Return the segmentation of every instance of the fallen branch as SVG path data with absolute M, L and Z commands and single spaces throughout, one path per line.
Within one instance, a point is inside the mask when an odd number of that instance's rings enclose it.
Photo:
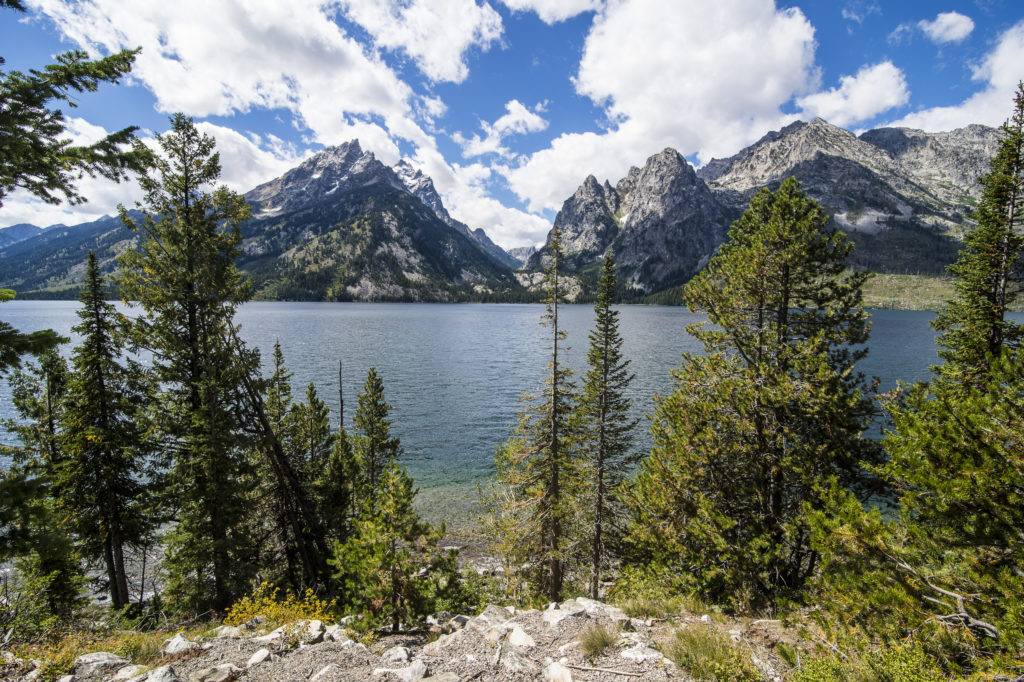
M 604 668 L 590 667 L 570 665 L 565 665 L 566 668 L 583 671 L 601 672 L 611 674 L 630 677 L 636 677 L 640 678 L 644 676 L 642 673 L 635 673 Z

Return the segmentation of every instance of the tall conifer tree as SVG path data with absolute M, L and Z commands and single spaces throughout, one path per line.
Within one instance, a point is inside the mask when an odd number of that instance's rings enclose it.
M 547 377 L 541 397 L 523 396 L 529 407 L 521 412 L 513 437 L 500 446 L 495 456 L 496 484 L 489 502 L 492 511 L 489 523 L 500 551 L 517 565 L 529 562 L 535 567 L 528 578 L 533 588 L 553 601 L 560 600 L 565 578 L 566 558 L 576 551 L 580 538 L 565 525 L 575 516 L 574 507 L 579 501 L 579 474 L 574 456 L 575 432 L 572 416 L 578 398 L 571 378 L 572 372 L 563 365 L 560 355 L 566 335 L 559 322 L 559 306 L 565 296 L 561 272 L 563 257 L 560 229 L 556 226 L 552 231 L 548 245 L 549 264 L 545 271 L 545 312 L 540 323 L 548 328 L 551 351 Z
M 153 174 L 139 177 L 145 196 L 142 220 L 134 220 L 123 207 L 120 215 L 127 226 L 142 235 L 139 250 L 126 250 L 121 256 L 120 283 L 125 300 L 138 302 L 144 310 L 135 327 L 140 343 L 154 352 L 154 370 L 161 389 L 155 415 L 164 447 L 171 460 L 166 499 L 173 506 L 177 523 L 166 542 L 171 592 L 191 608 L 224 610 L 244 590 L 253 570 L 246 491 L 238 487 L 251 477 L 239 401 L 248 359 L 238 356 L 231 342 L 235 308 L 248 297 L 248 289 L 234 265 L 241 239 L 239 224 L 251 214 L 243 198 L 222 187 L 208 191 L 221 172 L 213 138 L 200 134 L 190 119 L 178 113 L 172 119 L 171 131 L 157 138 L 165 154 L 157 161 Z
M 861 287 L 867 274 L 844 274 L 846 258 L 853 246 L 791 177 L 774 192 L 764 189 L 753 198 L 749 209 L 730 229 L 728 238 L 705 270 L 687 285 L 684 293 L 691 309 L 707 312 L 708 320 L 687 329 L 703 343 L 706 356 L 684 355 L 682 368 L 675 373 L 676 390 L 658 404 L 653 427 L 654 449 L 641 466 L 630 498 L 634 513 L 632 535 L 647 557 L 692 576 L 692 587 L 712 600 L 729 600 L 741 607 L 773 604 L 780 597 L 799 597 L 819 558 L 810 544 L 809 507 L 821 506 L 830 482 L 866 495 L 872 482 L 861 462 L 878 460 L 881 453 L 874 442 L 861 436 L 875 410 L 867 387 L 853 365 L 866 351 L 857 349 L 868 337 L 867 315 L 861 307 Z
M 155 472 L 149 468 L 144 409 L 149 401 L 144 374 L 137 362 L 122 359 L 128 322 L 104 298 L 105 291 L 95 255 L 89 253 L 85 287 L 80 295 L 79 323 L 74 329 L 84 340 L 74 351 L 62 418 L 64 456 L 53 470 L 55 496 L 71 520 L 86 556 L 101 558 L 106 568 L 112 605 L 116 610 L 124 607 L 130 602 L 125 562 L 126 545 L 140 544 L 152 527 L 146 511 L 147 481 L 154 481 Z
M 358 395 L 358 405 L 354 420 L 357 432 L 351 439 L 353 452 L 357 461 L 360 474 L 360 480 L 357 496 L 360 509 L 368 509 L 370 513 L 375 512 L 377 493 L 383 471 L 388 462 L 401 456 L 402 449 L 399 439 L 390 435 L 391 423 L 387 415 L 392 407 L 384 398 L 384 387 L 375 367 L 370 367 L 362 392 Z
M 588 366 L 579 407 L 581 421 L 580 440 L 581 457 L 586 465 L 588 513 L 587 518 L 587 533 L 590 537 L 590 597 L 597 600 L 600 575 L 607 561 L 607 539 L 618 530 L 615 525 L 621 520 L 621 504 L 616 494 L 618 486 L 635 458 L 631 456 L 632 432 L 638 421 L 629 417 L 631 401 L 625 394 L 635 375 L 629 371 L 629 362 L 622 354 L 623 340 L 619 331 L 618 311 L 612 309 L 616 288 L 615 265 L 609 252 L 604 258 L 597 300 L 594 307 L 595 324 L 589 335 Z

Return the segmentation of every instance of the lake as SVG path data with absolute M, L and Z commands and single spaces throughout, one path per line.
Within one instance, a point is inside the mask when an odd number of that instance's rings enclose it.
M 525 391 L 539 390 L 550 351 L 545 329 L 539 325 L 542 305 L 481 304 L 261 303 L 241 305 L 236 318 L 246 343 L 259 349 L 267 362 L 275 340 L 280 340 L 287 367 L 293 371 L 293 396 L 303 398 L 307 383 L 312 382 L 338 422 L 338 363 L 342 360 L 346 425 L 350 425 L 368 368 L 376 365 L 392 408 L 393 433 L 400 437 L 405 451 L 403 460 L 421 491 L 418 505 L 429 517 L 451 519 L 475 496 L 475 488 L 491 474 L 494 449 L 507 436 L 519 409 L 518 397 Z M 702 318 L 681 307 L 623 306 L 619 309 L 626 354 L 636 375 L 631 390 L 635 415 L 642 418 L 653 411 L 653 396 L 672 389 L 671 370 L 679 365 L 682 352 L 699 350 L 699 343 L 685 332 L 685 326 Z M 882 378 L 882 389 L 929 377 L 929 366 L 937 361 L 931 311 L 872 311 L 873 324 L 869 355 L 861 364 L 862 372 Z M 51 327 L 67 337 L 76 321 L 77 301 L 11 301 L 0 306 L 0 318 L 22 331 Z M 593 320 L 592 305 L 560 306 L 560 323 L 568 332 L 566 363 L 579 372 L 584 369 L 588 332 Z M 0 381 L 0 417 L 13 417 L 8 385 Z M 638 428 L 638 447 L 649 448 L 646 418 Z M 11 444 L 11 435 L 3 431 L 0 440 Z

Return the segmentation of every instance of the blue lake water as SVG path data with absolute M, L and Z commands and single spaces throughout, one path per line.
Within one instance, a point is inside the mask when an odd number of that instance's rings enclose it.
M 338 360 L 343 362 L 346 425 L 350 424 L 368 367 L 375 365 L 384 381 L 386 398 L 392 405 L 393 432 L 400 437 L 405 450 L 404 461 L 421 491 L 421 505 L 468 496 L 491 474 L 494 449 L 507 436 L 519 409 L 518 397 L 525 391 L 538 390 L 544 378 L 549 349 L 546 332 L 538 323 L 544 308 L 540 305 L 480 304 L 252 303 L 241 306 L 236 318 L 245 342 L 260 349 L 266 361 L 276 340 L 280 340 L 287 366 L 294 372 L 293 393 L 300 399 L 311 381 L 338 420 Z M 678 366 L 683 351 L 699 352 L 699 346 L 684 328 L 701 317 L 679 307 L 624 306 L 619 308 L 626 353 L 637 376 L 631 388 L 635 414 L 640 417 L 653 412 L 653 396 L 671 391 L 671 370 Z M 874 311 L 870 353 L 860 366 L 865 373 L 882 378 L 882 388 L 929 377 L 929 366 L 937 362 L 931 311 Z M 22 331 L 51 327 L 69 337 L 78 302 L 11 301 L 0 306 L 0 318 Z M 577 371 L 583 369 L 593 310 L 590 305 L 567 305 L 560 308 L 562 325 L 569 332 L 566 362 Z M 13 417 L 8 386 L 0 380 L 0 417 Z M 649 448 L 646 420 L 638 428 L 638 448 Z M 10 443 L 11 435 L 0 431 L 0 441 Z

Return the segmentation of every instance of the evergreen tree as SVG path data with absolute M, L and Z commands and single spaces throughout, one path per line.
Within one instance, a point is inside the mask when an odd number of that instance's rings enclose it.
M 210 192 L 206 189 L 221 173 L 213 139 L 198 132 L 191 119 L 179 114 L 172 117 L 172 131 L 157 137 L 164 154 L 156 163 L 154 174 L 139 177 L 145 196 L 142 220 L 135 222 L 122 207 L 122 221 L 142 236 L 139 249 L 122 252 L 120 282 L 125 299 L 139 302 L 144 312 L 135 323 L 140 344 L 153 351 L 153 369 L 161 387 L 154 416 L 171 462 L 165 499 L 174 507 L 176 524 L 166 540 L 169 592 L 190 608 L 225 610 L 245 588 L 253 571 L 247 491 L 239 487 L 250 479 L 240 395 L 252 358 L 238 354 L 231 341 L 235 308 L 247 298 L 248 290 L 234 265 L 241 239 L 238 226 L 250 213 L 242 197 L 222 187 Z
M 615 266 L 610 252 L 604 259 L 595 310 L 595 325 L 589 336 L 590 344 L 587 355 L 588 368 L 579 405 L 581 423 L 580 448 L 587 465 L 588 532 L 590 536 L 590 598 L 598 599 L 599 578 L 608 558 L 608 538 L 616 532 L 622 509 L 616 491 L 628 469 L 636 460 L 631 456 L 632 432 L 638 421 L 629 417 L 631 401 L 625 394 L 635 375 L 629 371 L 629 362 L 622 354 L 623 341 L 619 332 L 618 311 L 612 309 L 616 287 Z
M 388 462 L 401 456 L 402 449 L 399 439 L 390 435 L 391 423 L 387 416 L 392 406 L 385 401 L 382 381 L 377 374 L 376 367 L 370 367 L 362 392 L 358 396 L 358 407 L 354 418 L 354 422 L 359 431 L 352 437 L 352 447 L 358 466 L 360 478 L 357 494 L 358 503 L 361 508 L 367 508 L 371 514 L 375 511 L 377 492 L 380 486 L 380 479 L 383 471 Z
M 1018 348 L 1024 338 L 1024 326 L 1005 318 L 1008 308 L 1020 295 L 1024 272 L 1021 250 L 1024 245 L 1024 92 L 1024 83 L 1019 83 L 1015 97 L 1014 110 L 1010 118 L 1002 127 L 1002 140 L 987 175 L 982 178 L 982 197 L 974 218 L 978 224 L 966 234 L 958 260 L 948 268 L 954 276 L 955 295 L 932 324 L 940 333 L 938 343 L 943 349 L 938 352 L 944 363 L 936 370 L 946 381 L 984 384 L 989 363 L 999 357 L 1003 348 Z
M 53 469 L 54 493 L 59 505 L 68 515 L 85 556 L 101 558 L 106 568 L 112 605 L 118 611 L 130 602 L 124 554 L 126 545 L 141 543 L 150 529 L 143 506 L 147 497 L 146 480 L 154 481 L 155 472 L 148 470 L 145 425 L 142 410 L 149 401 L 141 368 L 132 361 L 122 362 L 127 322 L 104 298 L 103 280 L 94 254 L 89 253 L 85 287 L 80 296 L 79 323 L 74 329 L 84 340 L 74 351 L 62 418 L 64 455 Z
M 326 466 L 315 481 L 315 490 L 328 538 L 332 541 L 345 542 L 353 532 L 353 522 L 357 514 L 356 503 L 356 493 L 359 477 L 358 464 L 343 424 L 335 435 Z
M 852 246 L 791 177 L 774 192 L 764 189 L 753 198 L 749 209 L 730 229 L 728 239 L 706 268 L 684 288 L 689 308 L 707 312 L 709 322 L 693 325 L 687 330 L 702 342 L 707 356 L 684 355 L 674 392 L 658 404 L 652 431 L 655 448 L 642 464 L 630 494 L 633 519 L 631 534 L 642 556 L 691 576 L 693 589 L 715 601 L 727 599 L 741 607 L 774 603 L 780 596 L 798 597 L 819 560 L 809 541 L 808 507 L 821 507 L 830 481 L 866 497 L 872 481 L 860 464 L 880 457 L 878 446 L 862 436 L 874 409 L 862 376 L 854 371 L 854 364 L 866 351 L 853 349 L 868 339 L 867 315 L 861 307 L 861 287 L 867 274 L 844 274 L 844 264 Z
M 323 400 L 318 397 L 314 384 L 310 382 L 307 387 L 304 403 L 293 404 L 289 417 L 291 428 L 291 445 L 297 460 L 297 465 L 310 480 L 314 480 L 327 466 L 332 450 L 334 436 L 330 430 L 329 410 Z
M 578 534 L 565 527 L 566 523 L 577 515 L 575 506 L 579 501 L 579 477 L 573 455 L 575 436 L 572 418 L 577 399 L 570 372 L 558 358 L 566 333 L 559 326 L 559 304 L 564 298 L 564 285 L 560 278 L 563 258 L 560 229 L 552 229 L 548 247 L 550 263 L 545 271 L 546 307 L 541 323 L 550 330 L 551 358 L 543 393 L 539 399 L 525 394 L 523 401 L 532 404 L 520 413 L 519 422 L 512 437 L 499 448 L 495 456 L 496 482 L 488 503 L 491 508 L 489 523 L 500 552 L 517 565 L 529 562 L 535 567 L 528 579 L 536 590 L 555 602 L 560 600 L 565 578 L 566 558 L 574 552 L 579 541 Z
M 978 225 L 965 240 L 965 248 L 953 269 L 957 294 L 937 321 L 944 364 L 935 367 L 932 381 L 889 396 L 885 403 L 893 423 L 883 442 L 890 459 L 878 471 L 898 494 L 899 519 L 884 519 L 877 512 L 867 513 L 852 499 L 838 499 L 835 519 L 819 519 L 818 542 L 828 562 L 822 581 L 822 598 L 833 618 L 888 641 L 916 639 L 956 673 L 993 666 L 1021 674 L 1020 661 L 1024 651 L 1024 572 L 1024 457 L 1024 357 L 1019 326 L 1004 318 L 1004 308 L 1019 291 L 1020 249 L 1021 130 L 1024 123 L 1024 86 L 1018 86 L 1014 109 L 990 172 L 982 178 L 983 199 L 977 215 Z

